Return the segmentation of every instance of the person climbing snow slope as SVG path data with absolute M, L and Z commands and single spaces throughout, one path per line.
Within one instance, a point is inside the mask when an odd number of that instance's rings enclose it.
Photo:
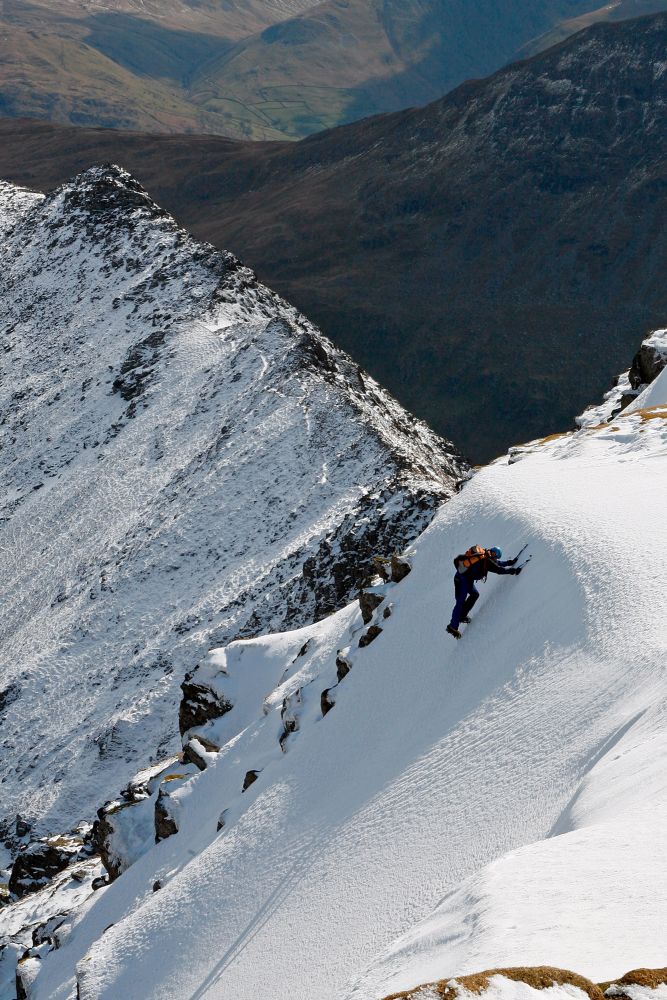
M 502 561 L 502 551 L 497 547 L 486 549 L 476 545 L 454 559 L 456 571 L 454 582 L 456 602 L 451 619 L 446 631 L 456 639 L 460 639 L 462 634 L 459 630 L 459 625 L 470 621 L 469 615 L 480 595 L 475 585 L 477 581 L 486 579 L 489 572 L 500 575 L 519 575 L 523 567 L 515 567 L 520 554 L 510 560 Z

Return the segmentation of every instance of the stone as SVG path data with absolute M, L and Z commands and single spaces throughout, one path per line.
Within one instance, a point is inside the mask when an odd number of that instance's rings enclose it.
M 214 690 L 209 685 L 196 683 L 194 679 L 195 673 L 187 674 L 181 686 L 183 695 L 179 708 L 179 728 L 182 736 L 195 727 L 200 727 L 215 719 L 220 718 L 232 709 L 232 703 L 222 694 Z
M 113 836 L 115 832 L 115 817 L 124 810 L 134 807 L 135 803 L 131 802 L 108 802 L 97 811 L 97 819 L 93 825 L 92 838 L 92 843 L 99 855 L 103 864 L 109 875 L 109 881 L 114 882 L 126 868 L 123 861 L 115 852 L 112 845 Z
M 323 718 L 335 706 L 335 700 L 331 696 L 331 689 L 325 689 L 321 695 L 321 710 Z
M 629 374 L 629 379 L 633 389 L 637 389 L 641 386 L 651 384 L 667 365 L 667 357 L 654 346 L 648 343 L 643 343 L 633 359 Z
M 169 794 L 166 790 L 161 788 L 158 794 L 155 805 L 155 842 L 157 843 L 173 835 L 179 831 L 175 819 L 170 810 Z
M 200 741 L 196 738 L 192 738 L 184 747 L 183 756 L 183 762 L 193 764 L 201 771 L 205 770 L 208 766 L 208 762 L 206 758 L 206 749 Z
M 70 839 L 53 837 L 45 841 L 37 841 L 32 843 L 18 855 L 13 865 L 8 885 L 9 892 L 17 898 L 22 898 L 42 888 L 71 864 L 81 848 L 82 843 Z
M 246 773 L 243 784 L 242 792 L 245 792 L 251 785 L 255 783 L 258 777 L 261 772 L 260 770 L 250 770 Z
M 359 603 L 364 624 L 369 624 L 376 610 L 383 602 L 385 596 L 372 591 L 361 591 L 359 595 Z
M 353 666 L 348 659 L 339 652 L 336 659 L 337 679 L 339 683 L 347 676 Z
M 391 557 L 391 580 L 395 583 L 400 583 L 413 570 L 410 564 L 405 558 L 393 553 Z
M 383 629 L 376 625 L 372 625 L 367 631 L 359 640 L 359 648 L 365 648 L 371 643 L 382 633 Z
M 17 813 L 15 827 L 16 836 L 21 838 L 27 836 L 31 830 L 31 824 Z

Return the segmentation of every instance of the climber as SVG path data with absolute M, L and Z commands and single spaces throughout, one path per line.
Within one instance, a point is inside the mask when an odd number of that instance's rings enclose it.
M 520 554 L 513 559 L 502 561 L 502 552 L 497 546 L 486 550 L 480 546 L 474 546 L 465 553 L 456 557 L 454 563 L 456 570 L 454 581 L 456 604 L 453 611 L 451 621 L 446 630 L 453 637 L 460 639 L 462 634 L 459 630 L 459 625 L 470 621 L 469 614 L 480 595 L 474 583 L 480 580 L 485 580 L 489 572 L 500 575 L 519 575 L 523 567 L 515 567 Z

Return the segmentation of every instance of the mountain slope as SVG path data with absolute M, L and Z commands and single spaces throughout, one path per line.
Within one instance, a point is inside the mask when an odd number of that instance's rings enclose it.
M 219 649 L 201 669 L 236 704 L 215 724 L 222 748 L 200 773 L 169 795 L 177 832 L 138 858 L 113 884 L 92 897 L 68 929 L 60 948 L 44 957 L 34 988 L 34 998 L 110 998 L 257 997 L 373 1000 L 428 980 L 502 965 L 561 964 L 599 981 L 619 975 L 630 966 L 659 966 L 664 959 L 665 898 L 664 787 L 667 635 L 664 494 L 667 459 L 667 370 L 619 416 L 553 440 L 536 441 L 481 470 L 441 512 L 411 550 L 412 573 L 402 582 L 373 588 L 384 599 L 372 619 L 383 631 L 367 646 L 358 606 L 351 606 L 316 626 Z M 474 540 L 515 551 L 527 541 L 533 559 L 520 578 L 491 579 L 461 643 L 443 634 L 451 600 L 450 558 Z M 287 702 L 299 722 L 282 751 L 278 741 Z M 352 668 L 334 688 L 340 657 Z M 322 718 L 322 688 L 333 706 Z
M 243 144 L 212 138 L 127 136 L 0 121 L 0 174 L 40 187 L 92 162 L 112 156 L 128 164 L 165 205 L 198 234 L 233 249 L 315 320 L 407 406 L 479 460 L 488 459 L 521 438 L 557 431 L 603 390 L 648 329 L 662 324 L 667 307 L 667 199 L 665 195 L 667 76 L 663 71 L 667 18 L 657 17 L 593 27 L 558 47 L 480 82 L 468 84 L 425 109 L 375 118 L 293 144 Z
M 381 110 L 391 110 L 432 100 L 464 79 L 497 69 L 535 36 L 592 7 L 591 0 L 537 0 L 528 6 L 515 0 L 481 0 L 473 6 L 457 0 L 279 0 L 232 0 L 227 2 L 140 4 L 126 0 L 94 4 L 6 0 L 0 15 L 0 109 L 4 115 L 27 115 L 61 122 L 163 132 L 201 131 L 255 139 L 295 138 Z
M 18 810 L 40 830 L 59 831 L 92 816 L 95 808 L 130 777 L 147 752 L 165 754 L 178 740 L 172 724 L 183 676 L 214 641 L 311 621 L 339 607 L 354 594 L 373 554 L 399 549 L 421 530 L 467 468 L 454 449 L 408 415 L 291 307 L 263 287 L 233 256 L 194 241 L 120 168 L 95 168 L 44 198 L 3 184 L 0 234 L 3 352 L 0 388 L 0 433 L 3 455 L 0 563 L 4 588 L 0 652 L 4 834 Z

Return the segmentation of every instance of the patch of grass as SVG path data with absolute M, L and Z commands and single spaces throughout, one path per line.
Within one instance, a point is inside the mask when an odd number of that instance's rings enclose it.
M 608 996 L 612 996 L 621 1000 L 631 1000 L 622 990 L 623 986 L 639 985 L 654 990 L 660 986 L 667 983 L 667 968 L 651 969 L 642 968 L 628 972 L 618 979 L 599 984 L 602 991 Z M 606 994 L 610 987 L 615 987 L 613 993 Z
M 548 966 L 522 967 L 489 970 L 480 973 L 442 980 L 389 996 L 384 1000 L 412 1000 L 420 990 L 428 988 L 436 992 L 442 1000 L 457 1000 L 460 988 L 479 995 L 488 988 L 490 978 L 497 975 L 513 981 L 525 983 L 535 989 L 539 990 L 566 983 L 577 987 L 589 996 L 591 1000 L 602 1000 L 604 995 L 600 987 L 584 977 L 570 971 Z

